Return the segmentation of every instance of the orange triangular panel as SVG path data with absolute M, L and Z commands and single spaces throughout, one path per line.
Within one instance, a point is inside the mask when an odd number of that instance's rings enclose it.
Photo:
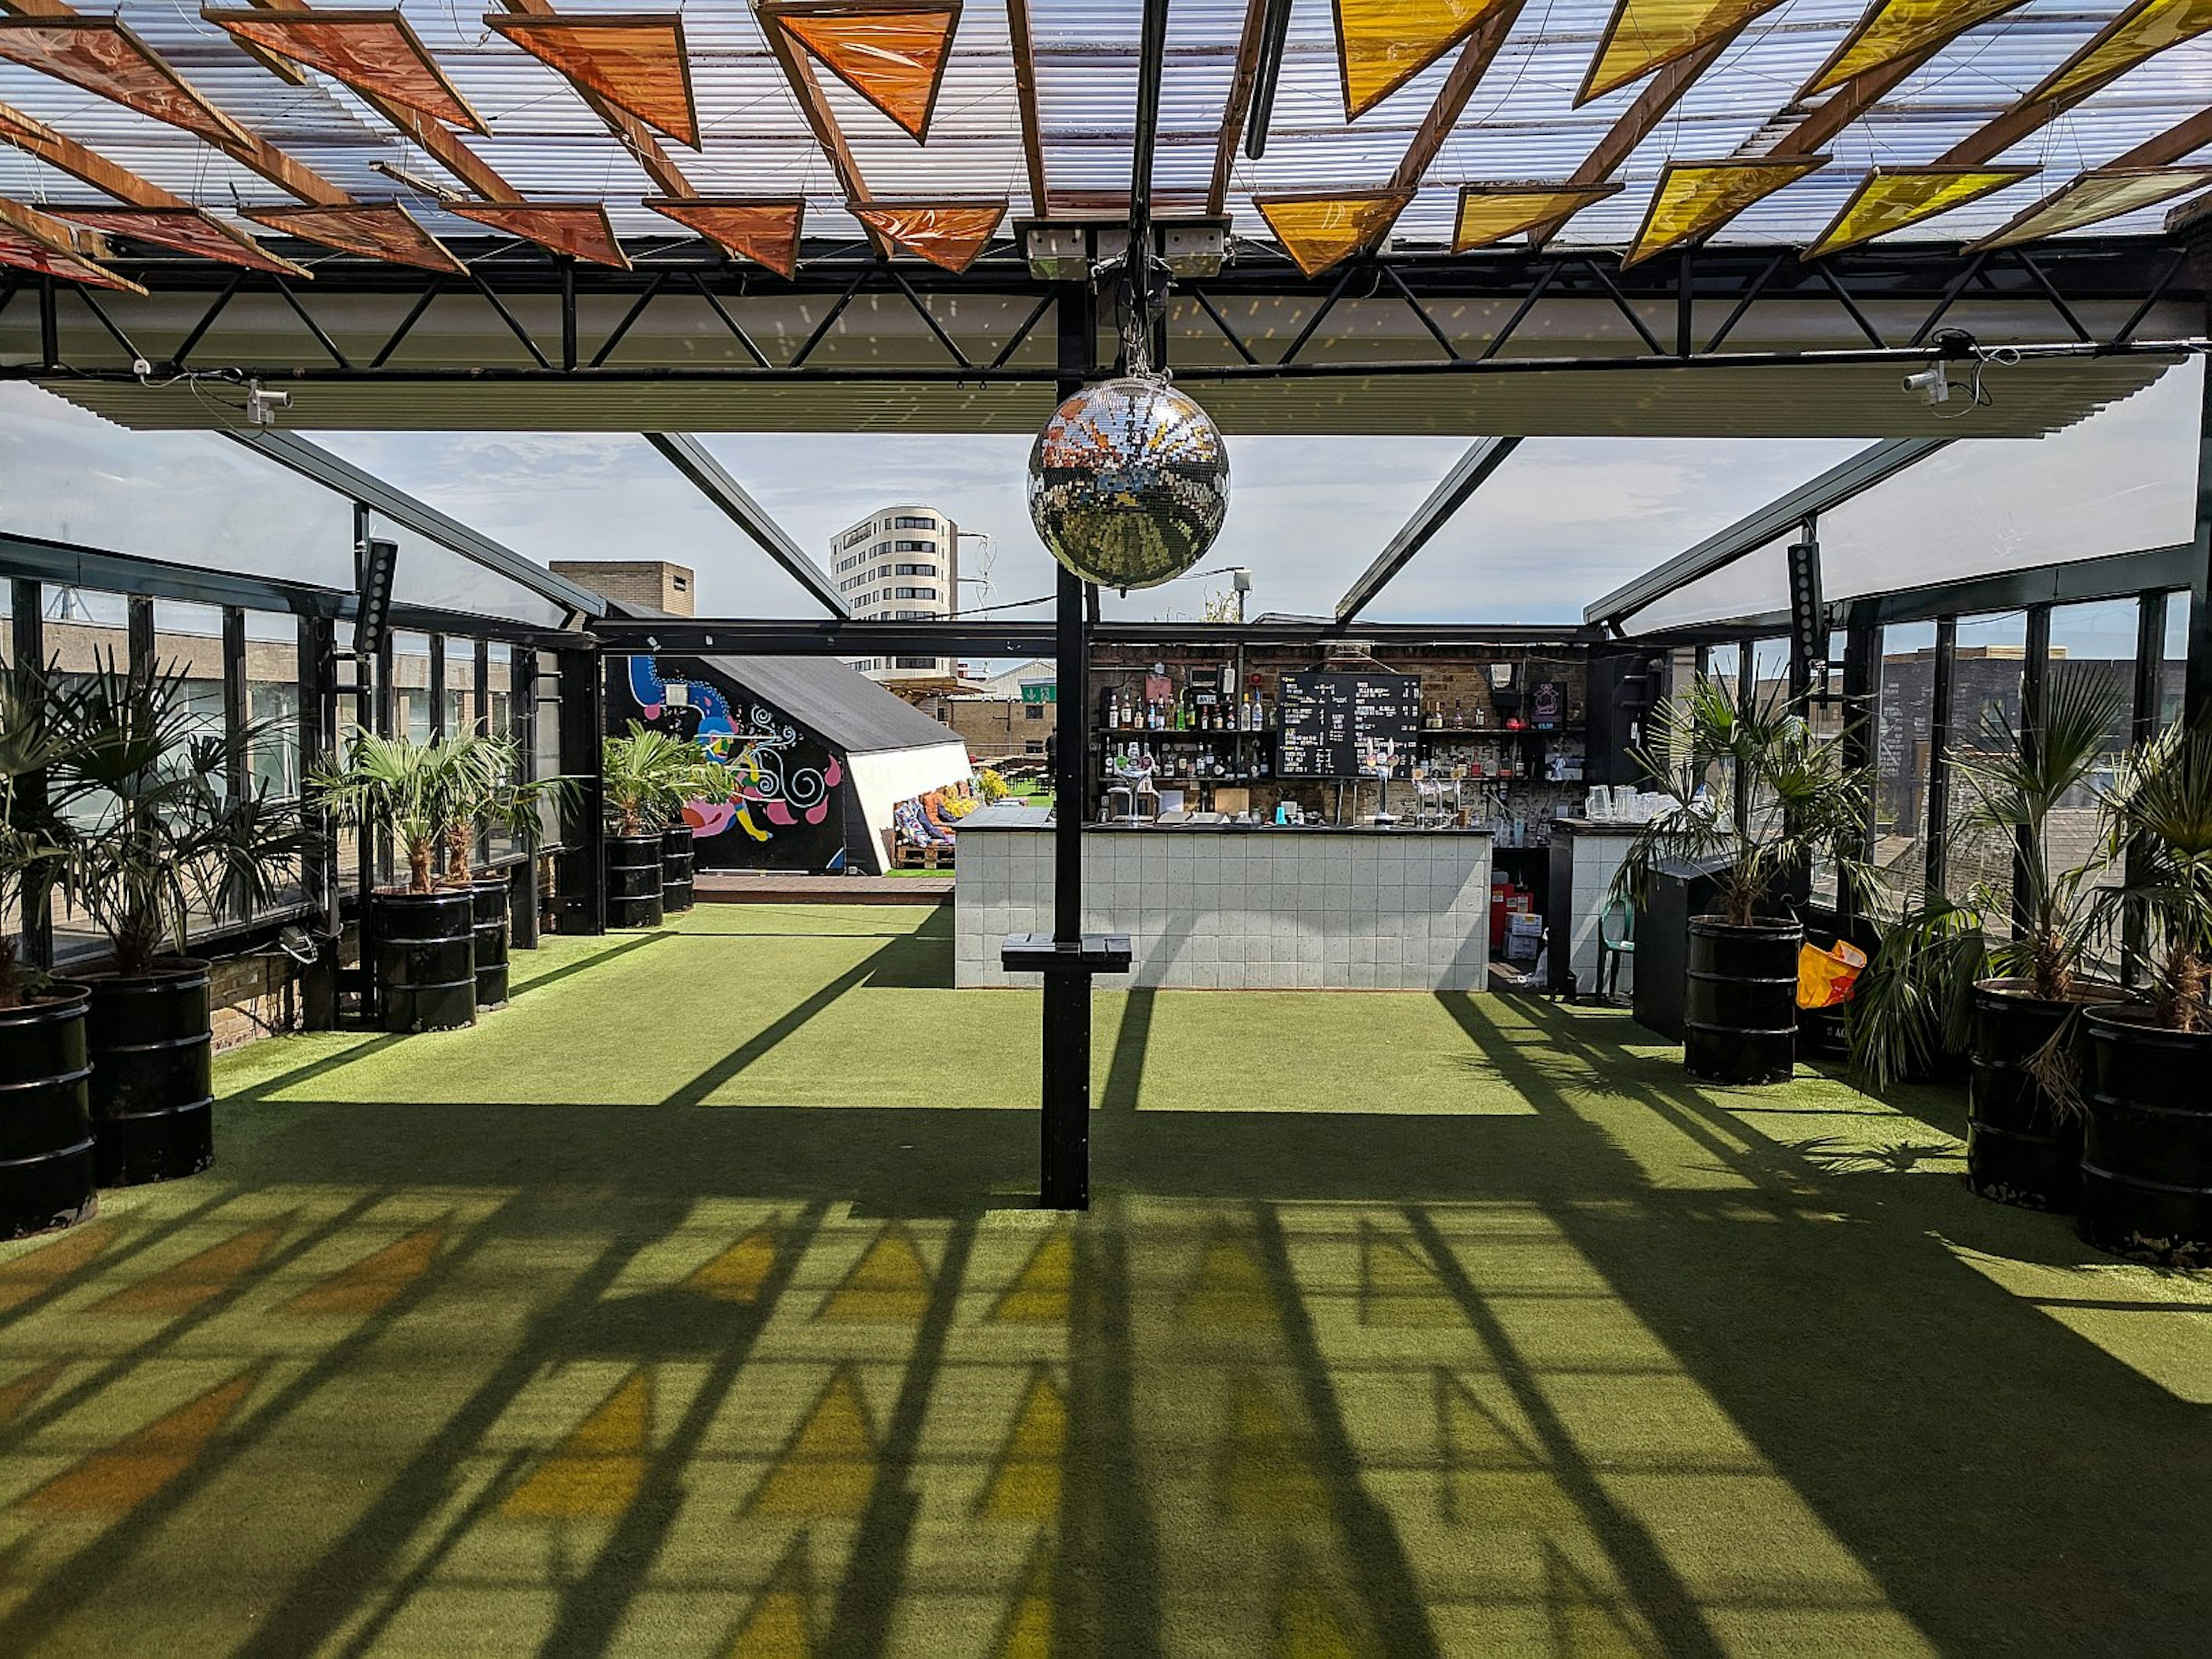
M 452 274 L 465 274 L 465 266 L 398 204 L 386 203 L 342 206 L 246 210 L 246 216 L 272 229 L 365 257 Z
M 2154 55 L 2212 29 L 2212 0 L 2136 0 L 2022 100 L 2025 105 L 2060 98 L 2074 102 Z
M 20 1509 L 49 1514 L 125 1515 L 160 1492 L 192 1464 L 251 1392 L 264 1369 L 258 1364 L 204 1393 L 143 1429 L 102 1451 L 94 1452 L 21 1500 Z
M 301 15 L 208 9 L 201 15 L 240 40 L 329 75 L 357 90 L 404 106 L 454 126 L 484 134 L 489 131 L 398 11 L 325 11 Z
M 803 198 L 769 199 L 647 198 L 643 204 L 689 227 L 734 254 L 749 258 L 790 279 L 796 272 L 805 207 Z
M 1454 232 L 1453 252 L 1462 252 L 1492 245 L 1551 221 L 1565 218 L 1618 192 L 1624 187 L 1616 182 L 1588 186 L 1510 185 L 1463 185 Z
M 1711 233 L 1759 200 L 1827 164 L 1826 155 L 1775 160 L 1708 163 L 1668 163 L 1633 247 L 1622 262 L 1624 268 Z
M 0 19 L 0 57 L 17 62 L 216 143 L 244 142 L 248 135 L 179 78 L 151 47 L 113 19 L 57 15 Z
M 32 1406 L 58 1380 L 64 1369 L 64 1362 L 56 1360 L 37 1368 L 0 1386 L 0 1428 L 5 1427 Z
M 441 204 L 446 211 L 532 241 L 578 259 L 626 270 L 631 268 L 602 206 L 596 204 L 565 204 L 469 203 L 449 201 Z
M 1970 252 L 2006 246 L 2081 228 L 2212 185 L 2212 167 L 2097 170 L 2084 173 L 2022 213 L 1990 236 L 1969 246 Z
M 1875 0 L 1869 9 L 1799 94 L 1800 100 L 1838 86 L 1858 75 L 1931 50 L 1972 27 L 2024 4 L 2026 0 Z
M 1579 106 L 1627 84 L 1733 32 L 1780 3 L 1780 0 L 1619 0 L 1576 102 Z
M 309 279 L 313 273 L 269 252 L 253 239 L 198 210 L 153 207 L 55 206 L 48 210 L 56 216 L 90 229 L 145 242 L 235 265 Z
M 851 205 L 848 210 L 861 222 L 896 245 L 950 271 L 962 272 L 980 256 L 1008 208 L 1005 202 L 985 204 L 885 204 Z
M 1386 234 L 1414 193 L 1407 189 L 1363 193 L 1255 197 L 1252 203 L 1306 276 L 1314 276 L 1354 254 L 1370 249 Z
M 599 17 L 495 15 L 485 15 L 483 24 L 564 75 L 580 89 L 597 94 L 678 142 L 696 149 L 701 146 L 690 74 L 688 52 L 678 15 L 624 15 Z
M 1804 258 L 1820 258 L 1921 222 L 2012 185 L 2038 170 L 2031 166 L 1973 168 L 1920 167 L 1878 168 L 1869 176 Z
M 287 1231 L 288 1221 L 277 1220 L 251 1227 L 118 1291 L 94 1305 L 97 1313 L 168 1316 L 194 1312 L 204 1304 L 234 1289 L 241 1279 L 256 1269 Z
M 1347 121 L 1357 119 L 1467 38 L 1504 0 L 1335 0 L 1334 10 L 1342 89 Z
M 919 141 L 926 137 L 960 14 L 960 0 L 917 0 L 912 4 L 874 5 L 833 0 L 769 1 L 757 9 L 765 26 L 780 26 L 850 88 Z

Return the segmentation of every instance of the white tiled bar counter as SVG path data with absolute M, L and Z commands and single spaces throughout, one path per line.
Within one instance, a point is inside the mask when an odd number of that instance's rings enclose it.
M 1552 988 L 1565 989 L 1564 970 L 1571 970 L 1578 992 L 1593 995 L 1598 989 L 1602 962 L 1599 927 L 1608 890 L 1640 826 L 1633 823 L 1562 818 L 1553 825 L 1549 915 L 1553 951 Z M 1634 957 L 1625 956 L 1617 968 L 1616 995 L 1626 999 L 1634 984 Z
M 1488 959 L 1492 839 L 1487 831 L 1305 829 L 1199 823 L 1084 828 L 1085 929 L 1132 936 L 1133 972 L 1100 984 L 1209 988 L 1468 990 L 1485 988 Z M 980 810 L 961 823 L 955 896 L 956 984 L 961 988 L 1036 986 L 1036 975 L 1006 975 L 999 966 L 1000 943 L 1007 933 L 1052 931 L 1053 837 L 1048 815 L 1027 807 L 1002 805 Z

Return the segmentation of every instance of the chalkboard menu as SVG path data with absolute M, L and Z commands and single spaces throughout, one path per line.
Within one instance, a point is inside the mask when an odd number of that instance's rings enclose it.
M 1379 745 L 1395 745 L 1395 775 L 1402 778 L 1410 773 L 1420 713 L 1420 680 L 1415 675 L 1316 673 L 1284 674 L 1280 682 L 1279 775 L 1288 778 L 1346 778 L 1372 775 L 1365 758 Z

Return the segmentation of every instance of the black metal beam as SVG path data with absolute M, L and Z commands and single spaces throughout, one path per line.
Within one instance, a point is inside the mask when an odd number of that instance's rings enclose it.
M 2198 412 L 2197 469 L 2194 527 L 2188 586 L 2191 590 L 2185 681 L 2184 720 L 2193 729 L 2212 720 L 2212 372 L 2205 375 Z
M 592 617 L 603 614 L 607 607 L 602 597 L 554 574 L 520 555 L 293 432 L 270 427 L 245 430 L 226 427 L 223 434 L 326 488 L 369 507 L 375 514 L 416 533 L 570 611 Z
M 1950 438 L 1912 438 L 1887 440 L 1866 449 L 1747 515 L 1712 536 L 1585 607 L 1584 620 L 1594 624 L 1621 623 L 1670 593 L 1733 563 L 1798 528 L 1805 520 L 1853 498 L 1948 446 Z
M 21 926 L 18 945 L 23 960 L 31 966 L 50 969 L 54 960 L 50 881 L 42 871 L 27 871 L 21 884 Z M 10 642 L 15 663 L 44 668 L 47 664 L 43 613 L 44 594 L 40 582 L 18 576 L 11 584 Z M 46 812 L 48 804 L 46 774 L 43 770 L 26 773 L 15 781 L 12 805 L 25 823 Z
M 2023 760 L 2033 766 L 2043 750 L 2047 704 L 2046 689 L 2050 653 L 2051 606 L 2046 603 L 2029 606 L 2025 620 L 2019 738 Z M 2016 831 L 2014 866 L 2013 912 L 2016 936 L 2026 932 L 2030 923 L 2034 888 L 2030 874 L 2030 861 L 2042 851 L 2034 845 L 2034 830 L 2024 825 Z
M 1340 623 L 1355 618 L 1517 448 L 1522 440 L 1516 436 L 1492 436 L 1481 439 L 1470 447 L 1438 485 L 1339 601 L 1335 612 Z
M 641 435 L 720 511 L 836 617 L 850 617 L 851 609 L 830 577 L 696 439 L 686 434 L 650 432 Z
M 602 762 L 605 695 L 601 659 L 595 652 L 569 649 L 558 654 L 560 764 L 562 774 L 577 778 L 579 785 L 564 813 L 563 850 L 556 861 L 562 933 L 597 935 L 605 932 L 604 853 L 604 790 Z
M 603 650 L 614 653 L 669 653 L 857 657 L 899 653 L 939 656 L 1016 657 L 1048 655 L 1056 646 L 1055 623 L 1039 622 L 938 621 L 841 623 L 812 619 L 634 618 L 608 617 L 592 622 L 588 631 Z M 1464 646 L 1521 647 L 1588 645 L 1603 637 L 1597 630 L 1574 625 L 1462 623 L 1341 623 L 1324 618 L 1264 617 L 1242 623 L 1176 621 L 1115 621 L 1091 624 L 1091 638 L 1097 645 L 1200 645 L 1228 650 L 1238 645 L 1316 645 L 1349 639 L 1379 647 Z
M 1954 616 L 1938 619 L 1932 678 L 1924 852 L 1925 892 L 1932 897 L 1946 893 L 1949 826 L 1949 783 L 1955 667 L 1957 622 Z

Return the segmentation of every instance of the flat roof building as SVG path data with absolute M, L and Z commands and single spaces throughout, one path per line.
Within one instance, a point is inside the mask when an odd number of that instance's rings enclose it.
M 884 507 L 836 534 L 830 544 L 830 574 L 857 618 L 864 620 L 926 620 L 950 616 L 957 608 L 958 530 L 949 515 L 923 504 L 901 503 Z M 957 678 L 957 663 L 944 657 L 900 656 L 848 660 L 868 676 L 903 692 L 949 690 Z

